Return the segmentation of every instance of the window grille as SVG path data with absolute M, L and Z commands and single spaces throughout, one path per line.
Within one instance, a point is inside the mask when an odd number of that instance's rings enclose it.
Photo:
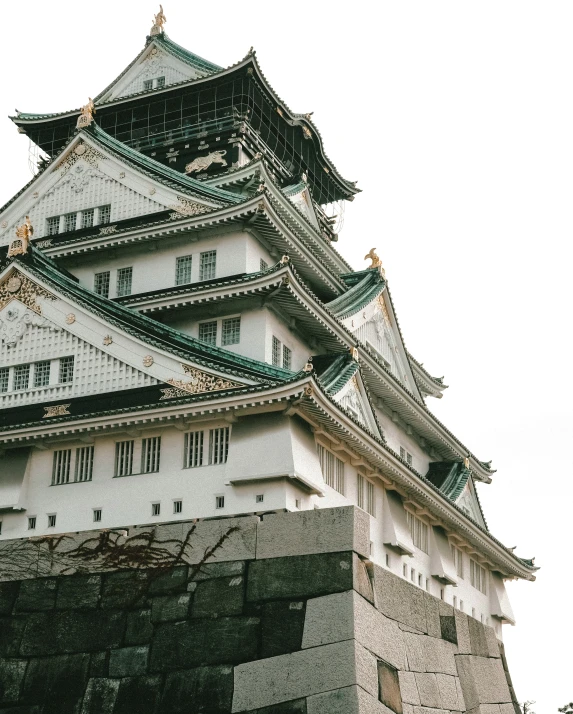
M 209 433 L 209 464 L 219 464 L 226 463 L 228 454 L 229 434 L 229 427 L 223 427 L 221 428 L 211 429 Z
M 158 77 L 156 81 L 157 84 L 156 85 L 158 89 L 163 88 L 164 88 L 166 83 L 165 80 L 165 76 L 160 76 L 162 77 Z
M 219 509 L 224 508 L 225 500 L 224 496 L 216 496 L 216 508 Z
M 69 383 L 73 382 L 74 372 L 74 356 L 68 356 L 60 358 L 59 373 L 59 383 Z
M 400 446 L 400 455 L 401 459 L 407 462 L 407 464 L 412 465 L 412 454 L 405 449 L 404 447 Z
M 76 448 L 75 477 L 75 481 L 78 482 L 91 481 L 92 479 L 94 456 L 94 446 L 88 446 L 84 447 Z
M 225 346 L 235 344 L 239 344 L 240 340 L 240 317 L 236 317 L 223 320 L 222 325 L 222 345 Z
M 117 269 L 117 296 L 119 297 L 123 296 L 130 295 L 132 291 L 132 282 L 133 268 L 131 267 Z
M 151 473 L 159 471 L 160 464 L 161 442 L 161 437 L 153 437 L 151 438 L 146 438 L 142 440 L 141 473 Z
M 326 484 L 344 495 L 344 463 L 319 443 L 318 448 L 319 461 Z
M 109 297 L 110 275 L 110 271 L 104 271 L 106 272 L 96 273 L 94 277 L 94 292 L 105 297 Z
M 77 215 L 76 213 L 69 213 L 64 215 L 64 231 L 67 232 L 73 231 L 76 229 Z
M 275 366 L 280 366 L 281 362 L 281 342 L 274 335 L 272 338 L 272 364 Z
M 49 514 L 48 517 L 48 527 L 51 528 L 56 526 L 56 514 Z
M 14 368 L 14 390 L 21 390 L 28 389 L 29 383 L 30 367 L 29 363 L 24 365 L 19 365 Z
M 35 363 L 34 368 L 34 387 L 41 387 L 49 385 L 50 381 L 50 373 L 51 363 L 48 359 L 48 361 L 44 361 Z
M 357 505 L 374 517 L 376 515 L 375 506 L 375 493 L 374 484 L 366 479 L 365 477 L 358 473 L 357 478 Z
M 407 522 L 411 533 L 414 546 L 427 553 L 429 552 L 428 545 L 429 538 L 428 537 L 429 532 L 428 525 L 412 513 L 410 511 L 406 511 Z
M 82 211 L 81 216 L 81 225 L 82 229 L 93 227 L 94 223 L 94 214 L 95 212 L 93 208 Z
M 161 508 L 161 504 L 159 503 L 153 503 L 152 506 L 152 516 L 159 516 L 160 514 Z
M 366 510 L 370 515 L 375 516 L 376 514 L 375 505 L 375 490 L 374 485 L 371 481 L 366 481 Z
M 181 500 L 177 500 L 173 502 L 173 513 L 176 514 L 181 514 L 182 512 L 182 502 Z
M 9 367 L 0 368 L 0 393 L 4 393 L 8 391 L 9 379 Z
M 487 579 L 487 571 L 474 560 L 470 557 L 470 579 L 471 585 L 484 594 L 487 594 L 487 589 L 486 585 Z
M 191 283 L 192 279 L 192 256 L 189 255 L 176 258 L 176 285 L 181 285 Z
M 28 517 L 28 529 L 31 530 L 35 529 L 36 527 L 36 516 L 31 516 L 33 517 Z
M 96 522 L 101 522 L 102 518 L 102 510 L 100 509 L 93 509 L 93 521 Z
M 263 503 L 264 501 L 264 494 L 260 494 L 256 495 L 256 503 Z
M 204 342 L 209 344 L 216 345 L 217 333 L 217 321 L 210 321 L 212 322 L 200 323 L 199 326 L 199 339 Z
M 452 544 L 451 545 L 452 556 L 458 577 L 462 578 L 464 577 L 463 562 L 463 554 L 461 550 Z
M 264 271 L 268 269 L 268 264 L 265 260 L 261 259 L 260 260 L 260 271 Z
M 65 450 L 59 450 L 54 452 L 53 457 L 52 485 L 60 485 L 69 483 L 70 477 L 71 449 L 67 449 Z
M 133 440 L 116 442 L 115 471 L 115 477 L 126 476 L 133 474 L 133 464 L 134 442 Z
M 216 251 L 209 251 L 200 253 L 200 281 L 205 280 L 214 279 L 216 276 Z
M 198 467 L 203 465 L 203 439 L 204 435 L 203 431 L 186 432 L 184 443 L 184 468 L 189 468 Z
M 107 224 L 110 222 L 111 214 L 111 205 L 104 205 L 99 207 L 98 212 L 98 219 L 99 224 Z
M 60 218 L 61 217 L 57 216 L 47 218 L 47 228 L 46 232 L 48 236 L 55 235 L 59 233 Z
M 152 89 L 153 87 L 153 80 L 144 80 L 143 85 L 144 92 Z
M 283 345 L 283 365 L 282 363 L 283 368 L 291 370 L 292 360 L 292 353 L 291 349 L 286 346 Z

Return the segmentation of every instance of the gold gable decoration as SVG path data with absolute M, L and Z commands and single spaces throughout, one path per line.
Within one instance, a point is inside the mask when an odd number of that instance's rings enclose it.
M 34 230 L 31 223 L 29 216 L 26 216 L 24 223 L 16 228 L 16 238 L 12 240 L 9 246 L 7 257 L 13 257 L 17 255 L 26 254 L 28 250 L 29 241 L 33 235 Z
M 208 373 L 191 366 L 183 364 L 182 366 L 186 375 L 191 378 L 190 381 L 173 379 L 167 380 L 167 383 L 179 390 L 191 394 L 197 394 L 244 387 L 246 385 L 229 380 L 219 376 Z
M 42 315 L 42 311 L 41 307 L 37 302 L 37 298 L 43 298 L 55 301 L 57 298 L 45 289 L 35 283 L 16 269 L 6 276 L 0 284 L 0 311 L 13 300 L 17 299 L 23 304 L 38 315 Z

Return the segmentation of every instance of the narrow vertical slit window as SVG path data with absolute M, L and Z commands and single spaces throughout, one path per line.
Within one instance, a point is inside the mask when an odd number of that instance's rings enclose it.
M 127 476 L 133 474 L 133 464 L 134 442 L 133 440 L 116 442 L 115 469 L 115 476 Z
M 51 362 L 48 360 L 44 361 L 38 362 L 34 364 L 34 387 L 39 387 L 48 386 L 50 383 L 50 374 Z
M 176 285 L 182 285 L 191 283 L 192 277 L 192 256 L 189 255 L 176 258 Z
M 375 498 L 375 488 L 373 483 L 367 480 L 366 483 L 366 510 L 370 515 L 375 516 L 376 512 L 375 505 L 376 507 Z
M 357 505 L 365 511 L 365 479 L 361 474 L 357 474 Z
M 226 463 L 228 454 L 229 436 L 230 427 L 223 427 L 221 428 L 211 429 L 209 433 L 209 464 L 213 465 Z
M 29 364 L 14 366 L 14 384 L 13 386 L 14 390 L 23 390 L 28 389 L 29 385 L 30 370 L 30 366 Z
M 53 457 L 52 485 L 60 485 L 69 483 L 70 479 L 71 449 L 67 449 L 65 450 L 59 450 L 54 452 Z
M 184 443 L 184 468 L 191 468 L 198 467 L 203 465 L 203 451 L 204 431 L 186 432 Z
M 199 339 L 207 344 L 216 345 L 217 339 L 217 321 L 209 321 L 211 322 L 199 323 Z
M 132 287 L 133 267 L 127 267 L 118 269 L 117 274 L 117 296 L 119 297 L 129 295 L 132 293 Z
M 76 448 L 75 473 L 75 481 L 78 482 L 91 481 L 92 479 L 94 458 L 94 446 L 88 446 L 84 447 Z
M 156 437 L 146 438 L 142 440 L 141 469 L 141 473 L 149 473 L 158 472 L 160 467 L 161 441 L 161 437 Z
M 213 279 L 216 277 L 216 251 L 207 251 L 200 254 L 200 274 L 199 278 L 201 281 Z
M 109 297 L 110 277 L 110 271 L 104 271 L 106 272 L 96 273 L 94 277 L 94 292 L 97 294 L 105 297 Z
M 225 346 L 235 344 L 239 344 L 240 340 L 240 317 L 236 317 L 223 320 L 222 325 L 222 345 Z
M 74 356 L 68 356 L 60 358 L 59 373 L 59 383 L 65 384 L 73 382 L 74 372 Z

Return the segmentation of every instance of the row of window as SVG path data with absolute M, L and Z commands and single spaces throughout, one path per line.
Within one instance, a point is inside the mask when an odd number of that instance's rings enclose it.
M 290 370 L 292 363 L 292 352 L 290 348 L 282 344 L 280 340 L 274 336 L 272 338 L 272 364 L 275 366 L 282 367 Z
M 240 335 L 241 319 L 239 316 L 221 320 L 215 320 L 199 323 L 199 339 L 207 344 L 216 345 L 218 341 L 219 328 L 221 331 L 221 345 L 226 346 L 240 343 Z
M 407 510 L 406 515 L 408 525 L 414 546 L 426 553 L 429 553 L 429 526 L 411 512 Z
M 344 496 L 345 490 L 345 483 L 344 462 L 327 449 L 322 444 L 317 444 L 317 452 L 322 473 L 326 484 Z M 371 515 L 376 517 L 375 487 L 373 483 L 360 474 L 357 474 L 357 505 Z
M 145 91 L 153 89 L 159 89 L 164 88 L 166 84 L 166 80 L 165 76 L 159 77 L 147 80 L 144 80 L 143 84 L 143 88 Z
M 0 367 L 0 393 L 5 393 L 11 391 L 26 390 L 32 388 L 45 387 L 51 384 L 65 384 L 73 382 L 74 368 L 74 356 L 67 356 L 54 360 L 47 360 L 8 367 Z
M 111 213 L 111 205 L 108 204 L 94 208 L 64 214 L 47 218 L 46 227 L 46 235 L 50 236 L 66 232 L 74 231 L 79 229 L 90 228 L 96 225 L 104 225 L 110 223 Z

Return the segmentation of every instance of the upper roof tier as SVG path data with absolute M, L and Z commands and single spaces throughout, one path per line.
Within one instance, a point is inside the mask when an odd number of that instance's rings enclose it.
M 295 114 L 277 95 L 265 78 L 252 50 L 242 61 L 224 69 L 186 50 L 168 38 L 165 32 L 148 37 L 144 48 L 122 73 L 94 99 L 98 123 L 109 134 L 120 141 L 184 172 L 191 161 L 217 150 L 226 155 L 225 161 L 214 162 L 212 169 L 239 164 L 241 150 L 243 159 L 262 154 L 285 185 L 305 174 L 315 201 L 324 204 L 344 199 L 351 200 L 358 191 L 354 182 L 344 179 L 325 153 L 320 133 L 307 114 Z M 19 129 L 51 157 L 55 156 L 74 134 L 80 109 L 51 114 L 21 112 L 11 118 Z

